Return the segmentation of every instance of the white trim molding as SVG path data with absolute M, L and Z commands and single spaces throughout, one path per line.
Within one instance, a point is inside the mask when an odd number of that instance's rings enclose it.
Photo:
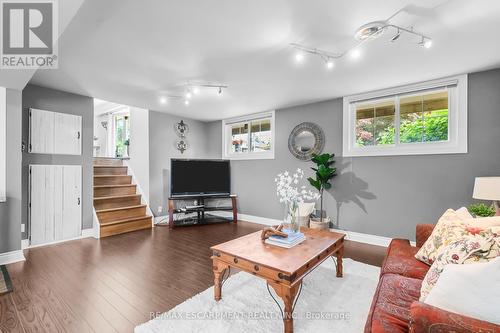
M 357 242 L 385 247 L 388 247 L 392 239 L 388 237 L 375 235 L 356 232 L 337 229 L 331 229 L 329 230 L 347 234 L 345 239 Z M 242 221 L 259 224 L 270 226 L 279 224 L 282 222 L 281 220 L 262 217 L 245 214 L 238 213 L 238 221 Z M 410 244 L 415 247 L 415 242 L 411 241 Z
M 468 78 L 467 74 L 397 87 L 344 97 L 343 102 L 343 157 L 372 156 L 410 155 L 467 153 L 468 149 L 467 134 L 468 110 Z M 399 98 L 441 89 L 448 92 L 448 141 L 411 143 L 399 143 Z M 380 145 L 360 147 L 356 143 L 356 103 L 364 102 L 372 100 L 385 100 L 392 99 L 395 105 L 395 143 L 391 145 Z
M 17 251 L 13 251 L 2 253 L 0 253 L 0 265 L 4 265 L 27 260 L 24 258 L 24 254 L 22 250 L 15 250 Z
M 6 134 L 6 115 L 7 109 L 6 88 L 0 86 L 0 202 L 6 202 L 6 151 L 7 147 Z
M 275 147 L 276 143 L 275 138 L 275 110 L 274 110 L 252 114 L 244 116 L 227 119 L 222 120 L 222 156 L 227 159 L 234 160 L 243 160 L 266 159 L 275 159 Z M 231 134 L 229 125 L 248 122 L 254 120 L 263 119 L 266 118 L 270 118 L 271 136 L 271 151 L 267 152 L 251 152 L 232 154 L 229 153 L 230 146 L 228 144 Z

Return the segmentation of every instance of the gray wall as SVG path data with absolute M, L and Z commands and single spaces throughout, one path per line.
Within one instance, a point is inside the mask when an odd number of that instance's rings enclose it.
M 468 154 L 342 158 L 342 99 L 277 110 L 276 115 L 276 154 L 273 160 L 232 161 L 232 191 L 239 196 L 239 208 L 242 213 L 270 218 L 282 218 L 282 209 L 275 195 L 273 179 L 277 173 L 285 169 L 292 170 L 298 167 L 308 169 L 312 163 L 295 160 L 288 151 L 287 138 L 293 127 L 304 121 L 311 121 L 320 125 L 325 132 L 326 140 L 325 151 L 336 154 L 336 164 L 340 175 L 334 178 L 332 190 L 327 193 L 325 203 L 327 211 L 341 227 L 347 230 L 390 237 L 414 238 L 416 223 L 434 223 L 446 208 L 470 205 L 475 176 L 500 175 L 500 69 L 469 75 L 468 111 L 469 149 Z M 220 138 L 221 122 L 209 126 L 209 136 Z
M 82 219 L 83 229 L 92 228 L 93 220 L 93 172 L 92 168 L 93 142 L 93 99 L 89 97 L 78 95 L 33 85 L 27 85 L 23 91 L 22 96 L 22 139 L 24 143 L 28 144 L 29 124 L 29 108 L 34 108 L 82 116 L 82 155 L 78 156 L 62 155 L 32 154 L 23 151 L 22 168 L 22 223 L 27 223 L 28 215 L 28 172 L 30 164 L 63 165 L 82 165 Z M 27 233 L 23 233 L 23 239 L 27 237 Z
M 13 251 L 21 249 L 21 200 L 22 196 L 21 189 L 21 163 L 22 159 L 21 150 L 21 91 L 7 89 L 7 115 L 6 119 L 7 149 L 6 153 L 7 159 L 6 171 L 7 175 L 6 192 L 7 201 L 0 203 L 0 253 Z
M 209 128 L 207 123 L 186 118 L 182 118 L 155 111 L 150 111 L 149 118 L 149 136 L 150 140 L 149 149 L 149 165 L 150 169 L 149 174 L 150 179 L 149 192 L 150 208 L 156 216 L 167 214 L 166 210 L 169 191 L 170 158 L 214 158 L 209 151 L 209 143 L 207 139 L 209 132 Z M 182 155 L 175 147 L 174 143 L 179 139 L 174 130 L 174 124 L 179 122 L 182 119 L 189 125 L 189 132 L 186 137 L 189 144 L 188 148 Z M 157 213 L 158 206 L 163 206 L 163 213 Z M 220 141 L 218 141 L 216 146 L 220 148 Z

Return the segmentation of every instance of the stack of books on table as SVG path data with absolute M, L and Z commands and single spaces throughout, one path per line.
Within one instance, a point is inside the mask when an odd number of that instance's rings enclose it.
M 306 239 L 304 234 L 300 232 L 293 232 L 292 230 L 288 229 L 281 230 L 288 235 L 288 237 L 284 237 L 275 235 L 271 235 L 268 239 L 265 240 L 265 243 L 268 244 L 285 248 L 290 248 L 302 242 Z

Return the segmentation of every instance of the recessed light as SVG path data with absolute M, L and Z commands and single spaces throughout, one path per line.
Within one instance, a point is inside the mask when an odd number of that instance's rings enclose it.
M 358 48 L 356 48 L 349 51 L 349 55 L 351 59 L 356 59 L 360 58 L 361 54 L 361 50 Z
M 198 94 L 200 91 L 198 87 L 194 87 L 192 91 L 193 91 L 194 94 Z
M 190 101 L 189 100 L 185 100 L 184 103 L 185 105 L 189 105 L 190 103 Z
M 428 48 L 427 49 L 431 47 L 432 45 L 433 44 L 431 39 L 426 39 L 428 40 L 425 40 L 423 44 L 424 48 Z
M 300 51 L 295 54 L 295 61 L 298 63 L 300 63 L 304 61 L 304 56 L 303 52 L 300 52 Z
M 333 69 L 334 65 L 334 64 L 333 60 L 329 59 L 330 60 L 327 60 L 326 64 L 326 68 L 330 70 Z
M 166 104 L 167 102 L 167 98 L 165 97 L 160 97 L 159 100 L 160 104 Z
M 186 96 L 187 99 L 190 99 L 192 97 L 192 93 L 189 91 L 188 91 L 185 96 Z

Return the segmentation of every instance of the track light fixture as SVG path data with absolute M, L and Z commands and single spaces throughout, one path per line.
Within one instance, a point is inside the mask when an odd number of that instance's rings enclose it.
M 298 63 L 303 62 L 307 53 L 321 57 L 325 61 L 327 69 L 332 69 L 334 66 L 333 60 L 341 58 L 348 54 L 351 59 L 356 59 L 360 57 L 361 53 L 360 49 L 361 45 L 368 41 L 376 39 L 383 35 L 388 29 L 396 29 L 396 33 L 390 40 L 390 42 L 395 42 L 400 38 L 402 33 L 406 33 L 412 35 L 420 37 L 418 44 L 424 48 L 429 49 L 432 45 L 432 39 L 422 33 L 416 31 L 412 28 L 406 28 L 392 23 L 389 21 L 404 10 L 400 10 L 384 21 L 376 21 L 365 24 L 356 30 L 354 37 L 358 41 L 356 45 L 340 53 L 336 53 L 309 47 L 295 43 L 291 43 L 290 46 L 296 50 L 295 59 Z

